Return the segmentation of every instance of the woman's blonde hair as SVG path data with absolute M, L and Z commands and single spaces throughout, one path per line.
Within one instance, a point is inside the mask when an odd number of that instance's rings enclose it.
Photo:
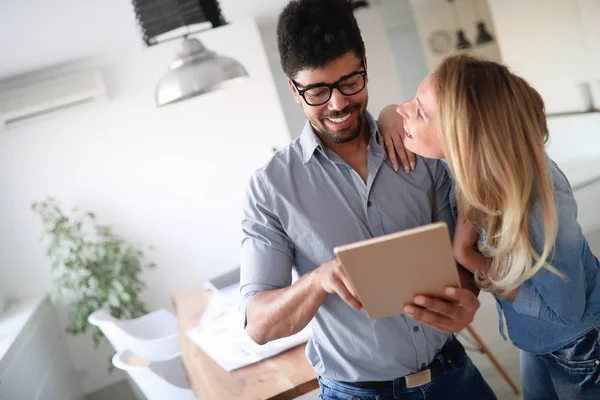
M 434 73 L 438 99 L 438 132 L 447 163 L 456 181 L 459 212 L 478 229 L 484 229 L 488 242 L 479 244 L 481 252 L 492 259 L 488 277 L 476 277 L 481 289 L 492 291 L 509 291 L 517 287 L 543 267 L 558 273 L 548 262 L 553 248 L 557 229 L 557 220 L 552 181 L 544 148 L 548 133 L 543 101 L 539 93 L 524 80 L 510 72 L 505 66 L 466 55 L 448 57 Z M 542 254 L 538 254 L 531 245 L 529 224 L 532 214 L 538 206 L 541 213 L 544 237 Z

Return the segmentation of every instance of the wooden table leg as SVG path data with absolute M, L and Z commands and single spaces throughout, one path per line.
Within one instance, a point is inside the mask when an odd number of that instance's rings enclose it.
M 486 355 L 494 366 L 503 377 L 512 389 L 516 395 L 520 394 L 520 390 L 509 375 L 489 349 L 484 343 L 480 336 L 475 332 L 474 328 L 467 324 L 466 328 L 469 333 L 479 346 L 484 354 Z

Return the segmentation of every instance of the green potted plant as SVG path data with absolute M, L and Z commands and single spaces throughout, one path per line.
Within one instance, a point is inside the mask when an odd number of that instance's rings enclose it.
M 55 302 L 60 299 L 67 307 L 68 315 L 67 332 L 74 335 L 84 333 L 91 327 L 94 344 L 97 347 L 102 336 L 101 330 L 88 324 L 88 316 L 99 309 L 107 309 L 115 317 L 123 319 L 137 318 L 147 313 L 146 306 L 140 298 L 140 294 L 145 285 L 140 278 L 144 268 L 154 268 L 155 264 L 146 260 L 143 252 L 137 249 L 113 231 L 111 227 L 97 224 L 93 212 L 80 212 L 75 208 L 71 214 L 66 214 L 52 197 L 45 201 L 33 203 L 32 208 L 42 219 L 45 234 L 43 238 L 47 241 L 46 253 L 52 264 L 51 299 Z

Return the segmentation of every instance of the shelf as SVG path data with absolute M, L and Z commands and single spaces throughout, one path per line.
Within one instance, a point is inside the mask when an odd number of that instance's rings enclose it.
M 3 357 L 24 328 L 35 312 L 45 300 L 45 296 L 41 296 L 37 297 L 33 297 L 9 304 L 7 308 L 0 314 L 0 364 L 2 364 Z
M 586 180 L 572 185 L 572 188 L 573 192 L 576 192 L 587 187 L 600 183 L 600 176 L 590 178 Z
M 576 116 L 583 115 L 596 114 L 600 114 L 600 109 L 591 109 L 593 110 L 583 111 L 577 111 L 563 112 L 547 114 L 547 118 L 556 118 L 561 117 Z

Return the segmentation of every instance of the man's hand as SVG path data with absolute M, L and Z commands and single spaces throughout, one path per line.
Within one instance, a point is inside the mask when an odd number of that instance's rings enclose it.
M 453 287 L 447 287 L 445 293 L 452 300 L 448 301 L 442 299 L 419 295 L 414 300 L 416 305 L 407 305 L 404 310 L 408 317 L 428 325 L 440 331 L 448 333 L 452 333 L 460 331 L 473 321 L 476 312 L 480 305 L 480 303 L 475 294 L 466 289 Z
M 403 140 L 404 136 L 403 119 L 401 115 L 396 112 L 397 105 L 388 105 L 381 111 L 377 122 L 380 136 L 380 143 L 384 151 L 384 161 L 388 156 L 395 171 L 399 170 L 398 155 L 406 173 L 415 168 L 415 157 L 413 153 L 405 149 Z
M 329 294 L 337 294 L 351 307 L 358 311 L 362 311 L 363 307 L 359 300 L 355 289 L 346 274 L 339 260 L 335 259 L 323 264 L 313 272 L 316 274 L 316 280 L 321 286 L 323 290 Z

